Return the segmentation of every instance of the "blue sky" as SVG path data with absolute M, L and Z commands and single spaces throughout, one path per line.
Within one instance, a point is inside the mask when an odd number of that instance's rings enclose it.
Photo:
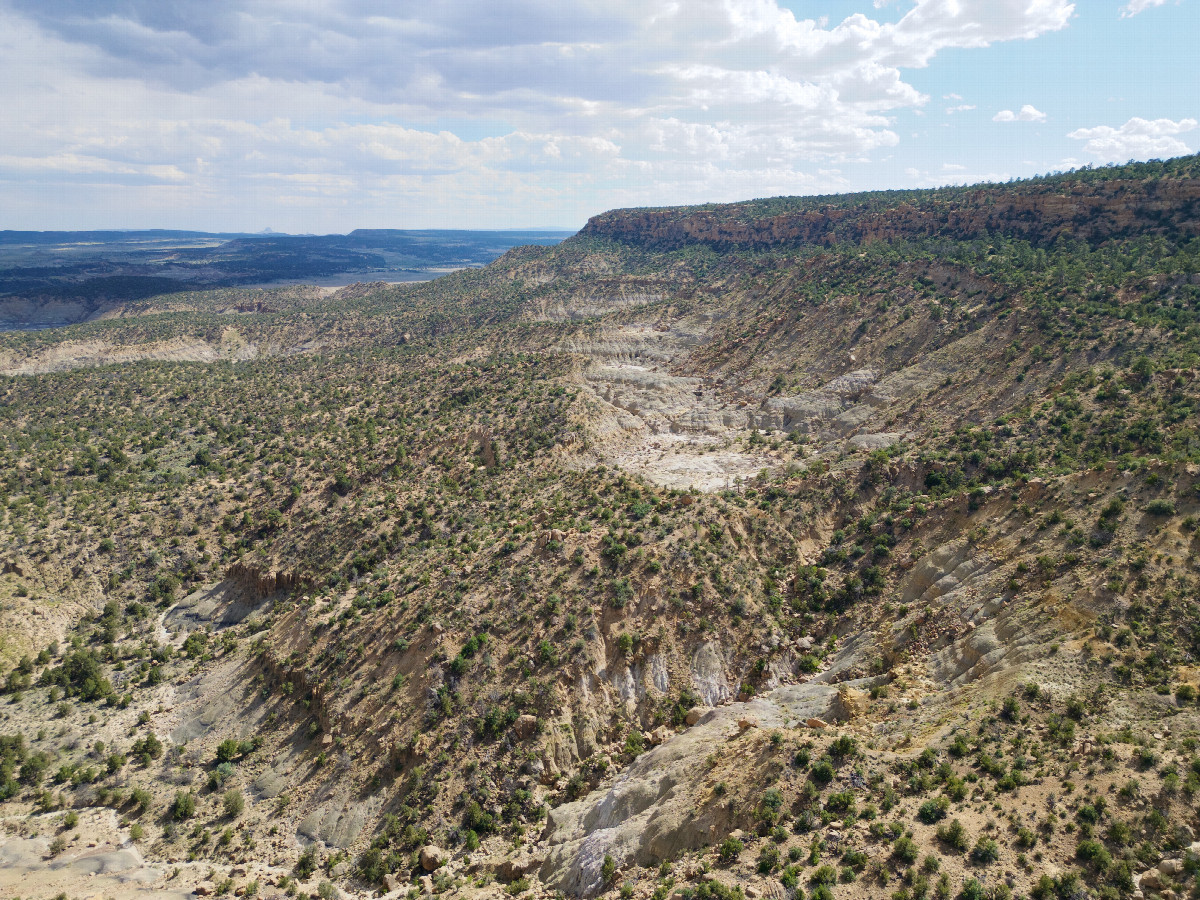
M 0 0 L 0 228 L 61 229 L 150 227 L 331 233 L 362 227 L 579 227 L 589 216 L 610 208 L 1000 180 L 1091 164 L 1179 155 L 1200 149 L 1200 103 L 1194 59 L 1200 29 L 1199 0 L 567 0 Z

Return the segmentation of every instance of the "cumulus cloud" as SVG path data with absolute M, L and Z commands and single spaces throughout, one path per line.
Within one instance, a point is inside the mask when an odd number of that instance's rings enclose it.
M 1033 105 L 1025 104 L 1015 113 L 1011 110 L 1002 110 L 993 117 L 993 121 L 1006 123 L 1013 122 L 1044 122 L 1047 118 L 1046 114 L 1038 110 Z
M 1122 162 L 1132 159 L 1167 158 L 1191 153 L 1189 146 L 1177 136 L 1194 130 L 1198 124 L 1196 119 L 1186 118 L 1176 121 L 1164 118 L 1150 120 L 1134 117 L 1118 128 L 1104 126 L 1076 129 L 1068 134 L 1069 138 L 1085 141 L 1084 151 L 1103 162 Z
M 459 196 L 493 224 L 519 203 L 540 202 L 577 220 L 619 195 L 633 194 L 642 202 L 679 202 L 838 187 L 834 166 L 896 146 L 895 113 L 921 109 L 930 99 L 905 79 L 905 70 L 927 66 L 938 53 L 1034 37 L 1066 27 L 1076 8 L 1064 0 L 916 0 L 893 22 L 856 14 L 836 24 L 798 17 L 772 0 L 513 0 L 499 5 L 492 0 L 329 0 L 320 4 L 268 0 L 0 0 L 0 78 L 8 92 L 0 111 L 0 182 L 19 171 L 49 180 L 71 160 L 100 180 L 106 172 L 145 179 L 210 206 L 254 195 L 279 203 L 342 202 L 398 197 L 425 216 Z M 474 121 L 486 135 L 468 141 L 457 134 Z
M 1166 0 L 1129 0 L 1131 1 L 1121 8 L 1121 18 L 1129 18 L 1149 9 L 1165 5 Z

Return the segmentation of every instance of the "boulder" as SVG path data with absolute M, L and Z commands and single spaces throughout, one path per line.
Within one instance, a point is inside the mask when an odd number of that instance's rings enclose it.
M 515 721 L 513 727 L 514 734 L 518 739 L 523 740 L 531 736 L 535 731 L 537 727 L 537 718 L 529 714 L 522 714 Z
M 692 678 L 694 689 L 707 706 L 717 705 L 735 696 L 726 674 L 722 648 L 718 642 L 708 641 L 697 648 L 692 661 Z
M 1158 890 L 1163 886 L 1158 872 L 1155 868 L 1142 874 L 1138 880 L 1138 886 L 1144 889 Z
M 389 893 L 400 890 L 402 884 L 399 878 L 395 875 L 391 873 L 385 874 L 383 879 L 385 890 Z
M 215 885 L 211 882 L 201 882 L 193 888 L 193 893 L 198 897 L 209 896 L 215 893 Z
M 829 724 L 821 719 L 816 717 L 812 717 L 805 720 L 806 727 L 817 729 L 824 729 L 829 727 Z
M 868 694 L 847 686 L 842 686 L 838 691 L 832 709 L 835 717 L 840 721 L 849 722 L 861 717 L 867 712 L 868 702 Z
M 703 716 L 710 711 L 708 707 L 695 707 L 688 711 L 685 717 L 685 723 L 689 726 L 693 726 L 697 724 Z
M 755 728 L 759 727 L 759 722 L 756 716 L 744 716 L 738 719 L 738 725 L 739 729 L 744 731 L 751 728 Z
M 1169 878 L 1176 878 L 1183 870 L 1182 860 L 1178 859 L 1163 859 L 1158 866 L 1158 871 L 1161 876 Z
M 539 870 L 545 861 L 545 855 L 536 856 L 526 853 L 501 861 L 496 867 L 497 874 L 502 880 L 510 882 Z
M 432 895 L 434 892 L 433 878 L 428 875 L 422 875 L 418 880 L 420 887 L 421 893 L 427 896 Z
M 425 871 L 430 872 L 439 868 L 446 863 L 448 857 L 445 851 L 438 847 L 433 845 L 426 845 L 421 848 L 419 852 L 419 860 L 422 867 Z

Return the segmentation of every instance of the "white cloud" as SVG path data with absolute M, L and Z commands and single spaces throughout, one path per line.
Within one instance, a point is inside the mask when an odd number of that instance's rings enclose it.
M 922 67 L 943 51 L 1034 37 L 1066 27 L 1076 7 L 1064 0 L 913 0 L 887 22 L 856 14 L 837 24 L 797 17 L 774 0 L 511 0 L 443 0 L 435 4 L 403 0 L 221 0 L 207 4 L 133 0 L 0 0 L 0 78 L 7 96 L 0 108 L 0 207 L 6 220 L 37 205 L 34 183 L 50 184 L 55 170 L 94 181 L 73 189 L 78 202 L 111 211 L 107 175 L 145 179 L 145 194 L 120 205 L 131 208 L 158 190 L 166 208 L 223 209 L 288 203 L 299 208 L 318 194 L 328 204 L 378 201 L 379 214 L 445 215 L 469 202 L 480 224 L 503 224 L 517 203 L 542 203 L 554 221 L 580 220 L 618 196 L 665 203 L 836 188 L 841 182 L 817 168 L 866 158 L 898 144 L 896 113 L 921 110 L 930 99 L 905 79 L 905 70 Z M 279 221 L 273 226 L 317 231 L 328 225 Z
M 1103 126 L 1078 129 L 1069 133 L 1068 138 L 1085 141 L 1084 151 L 1103 162 L 1122 162 L 1132 159 L 1167 158 L 1191 153 L 1190 146 L 1176 136 L 1196 129 L 1197 119 L 1186 118 L 1176 121 L 1164 118 L 1150 120 L 1134 117 L 1118 128 Z
M 111 176 L 129 177 L 148 182 L 166 181 L 179 182 L 186 179 L 186 174 L 174 165 L 124 165 L 105 159 L 92 156 L 72 154 L 60 154 L 55 156 L 35 157 L 24 157 L 0 155 L 0 172 L 28 174 L 51 173 L 69 176 L 87 176 L 101 174 Z
M 963 165 L 944 163 L 934 170 L 927 170 L 911 167 L 905 169 L 904 174 L 910 187 L 936 188 L 951 185 L 977 184 L 983 182 L 1001 182 L 1009 179 L 1012 175 L 1008 172 L 986 171 L 974 171 Z
M 946 115 L 952 115 L 956 113 L 975 110 L 977 105 L 969 104 L 962 104 L 955 106 L 946 108 Z
M 1121 18 L 1129 18 L 1149 9 L 1165 5 L 1166 0 L 1129 0 L 1131 1 L 1121 8 Z
M 1047 120 L 1047 115 L 1028 104 L 1024 104 L 1016 114 L 1011 110 L 1002 110 L 992 117 L 994 122 L 1043 122 Z

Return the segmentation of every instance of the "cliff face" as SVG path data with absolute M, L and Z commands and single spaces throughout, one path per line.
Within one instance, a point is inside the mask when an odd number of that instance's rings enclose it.
M 1140 235 L 1163 235 L 1176 238 L 1200 235 L 1200 183 L 1193 178 L 1168 178 L 1159 180 L 1117 179 L 1098 183 L 1064 181 L 1026 184 L 1017 189 L 1003 186 L 894 194 L 881 202 L 882 195 L 854 195 L 832 201 L 821 198 L 766 201 L 710 207 L 610 211 L 592 218 L 580 233 L 653 250 L 674 250 L 689 245 L 707 245 L 716 249 L 757 249 L 943 237 L 961 240 L 997 233 L 1043 246 L 1064 235 L 1094 242 Z M 778 214 L 762 214 L 763 208 L 780 207 Z
M 257 567 L 238 562 L 228 567 L 226 577 L 239 585 L 256 599 L 263 599 L 277 592 L 290 591 L 313 587 L 313 580 L 294 573 L 283 571 L 275 572 L 262 570 Z

